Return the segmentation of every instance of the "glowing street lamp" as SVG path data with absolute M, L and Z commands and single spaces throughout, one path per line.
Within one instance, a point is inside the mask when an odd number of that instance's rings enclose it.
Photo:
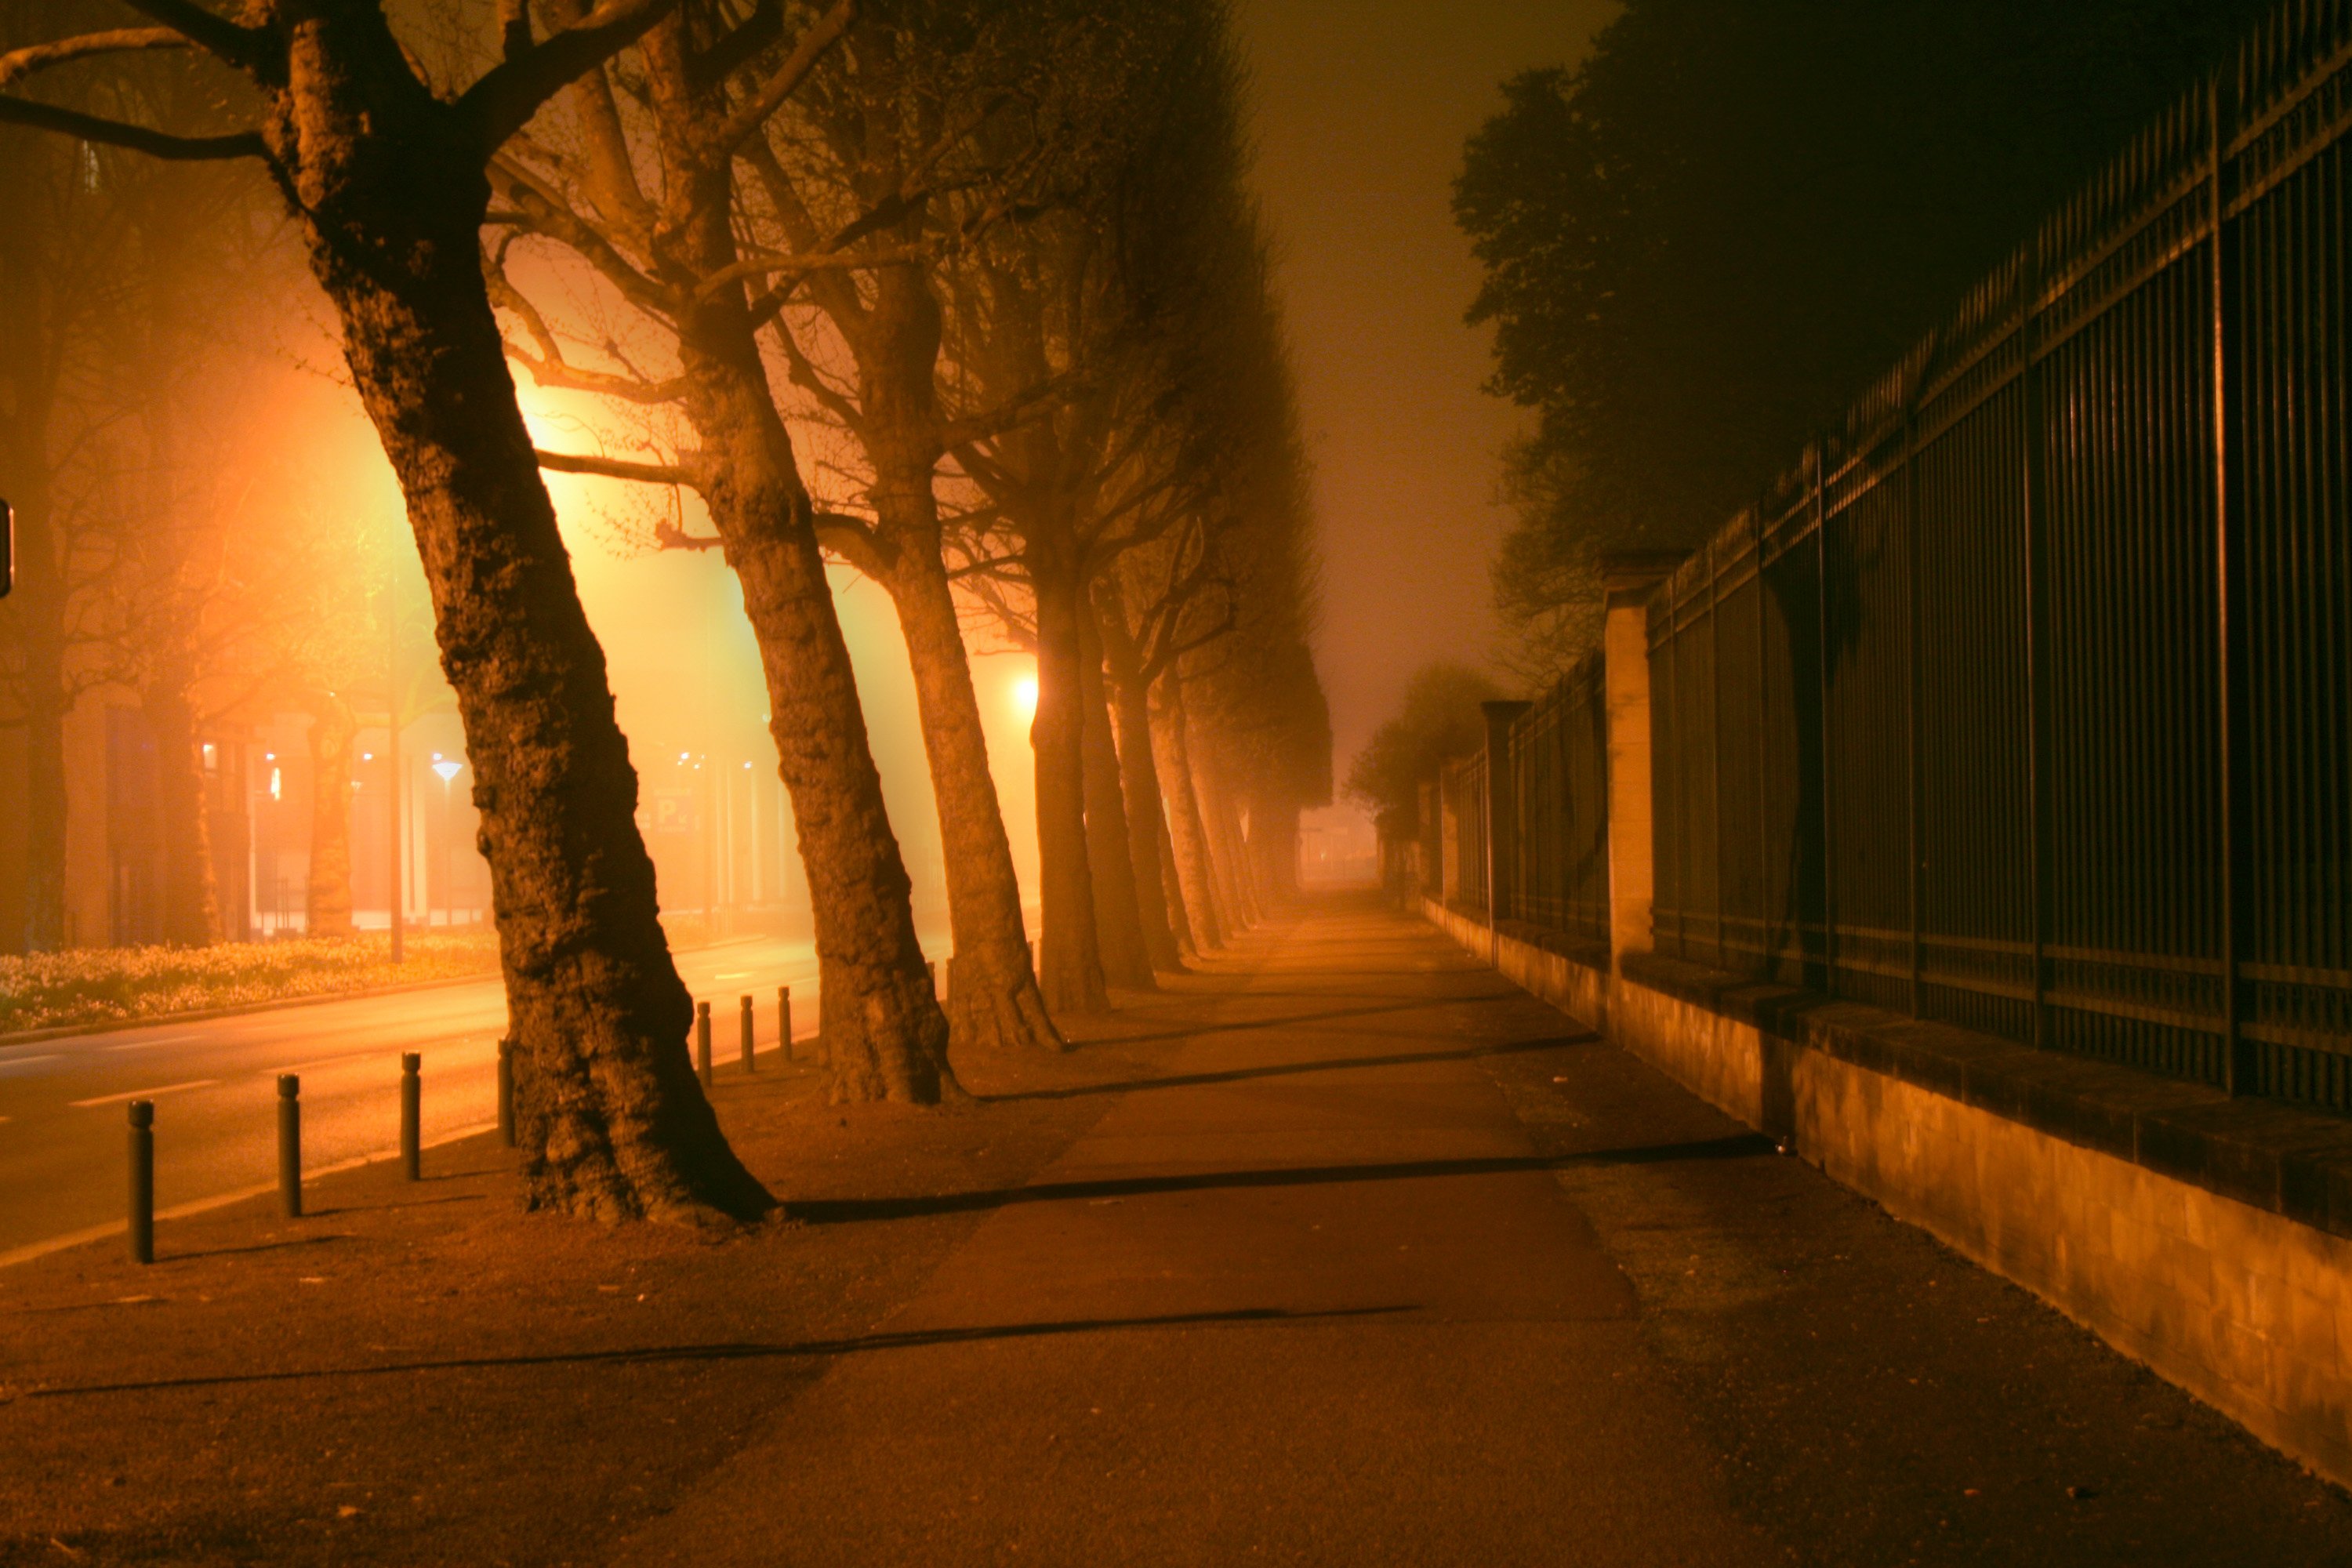
M 438 847 L 438 879 L 444 910 L 445 925 L 454 928 L 454 904 L 449 893 L 448 882 L 452 810 L 451 785 L 455 776 L 463 769 L 464 763 L 435 752 L 430 766 L 432 772 L 439 777 L 444 786 L 444 807 Z M 430 904 L 428 900 L 428 925 Z

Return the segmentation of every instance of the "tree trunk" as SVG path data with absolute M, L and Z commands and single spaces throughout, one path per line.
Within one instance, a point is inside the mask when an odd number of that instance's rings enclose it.
M 1255 926 L 1261 917 L 1251 891 L 1244 859 L 1241 825 L 1230 790 L 1226 786 L 1213 734 L 1195 734 L 1190 747 L 1197 792 L 1206 826 L 1209 857 L 1221 902 L 1227 914 L 1228 928 Z
M 1146 947 L 1155 967 L 1177 973 L 1183 969 L 1181 939 L 1182 900 L 1168 873 L 1161 847 L 1168 837 L 1151 753 L 1148 700 L 1138 667 L 1137 651 L 1123 622 L 1123 611 L 1113 596 L 1097 617 L 1105 655 L 1108 699 L 1134 881 Z
M 602 652 L 587 623 L 516 397 L 482 274 L 478 240 L 488 195 L 477 125 L 415 81 L 378 7 L 338 5 L 305 16 L 284 82 L 270 85 L 266 138 L 315 272 L 343 323 L 345 358 L 402 488 L 436 610 L 438 647 L 464 725 L 498 921 L 511 1026 L 520 1051 L 519 1123 L 532 1204 L 608 1219 L 759 1215 L 774 1202 L 730 1151 L 696 1079 L 686 1042 L 692 1012 L 657 918 L 652 864 L 635 830 L 636 779 L 614 717 Z
M 1200 953 L 1179 876 L 1176 853 L 1165 812 L 1157 815 L 1159 863 L 1167 906 L 1171 912 L 1171 923 L 1181 958 L 1188 960 L 1197 959 Z M 1151 783 L 1156 800 L 1156 777 Z M 1147 761 L 1147 764 L 1156 772 L 1156 764 Z
M 322 691 L 312 694 L 309 742 L 311 767 L 310 840 L 306 893 L 306 931 L 312 936 L 347 937 L 353 933 L 351 837 L 351 755 L 357 725 L 349 704 L 337 693 Z
M 715 473 L 704 492 L 755 632 L 771 700 L 771 721 L 809 885 L 820 965 L 820 1026 L 835 1102 L 893 1100 L 929 1105 L 960 1092 L 947 1060 L 948 1022 L 936 999 L 911 915 L 910 885 L 887 815 L 846 649 L 816 540 L 814 513 L 757 353 L 749 314 L 738 294 L 707 303 L 679 323 L 688 409 Z
M 1223 947 L 1227 919 L 1219 903 L 1213 864 L 1208 848 L 1208 834 L 1194 784 L 1180 675 L 1171 668 L 1160 677 L 1150 715 L 1153 749 L 1167 809 L 1174 863 L 1196 949 L 1207 952 Z
M 1094 886 L 1100 946 L 1108 981 L 1131 989 L 1156 990 L 1152 954 L 1147 943 L 1117 754 L 1109 725 L 1097 636 L 1091 609 L 1082 595 L 1077 606 L 1081 641 L 1080 682 L 1081 744 L 1089 866 Z
M 208 804 L 192 703 L 186 691 L 165 673 L 152 678 L 142 694 L 142 707 L 155 748 L 157 804 L 163 846 L 162 934 L 167 945 L 188 947 L 210 947 L 221 940 L 220 914 L 212 857 Z
M 53 535 L 43 450 L 15 466 L 25 477 L 17 490 L 18 583 L 9 606 L 16 617 L 23 664 L 26 780 L 26 854 L 23 945 L 27 953 L 55 951 L 65 945 L 65 877 L 68 801 L 64 730 L 72 700 L 64 666 L 67 608 L 62 554 Z
M 942 840 L 953 949 L 949 966 L 949 1012 L 951 1037 L 961 1047 L 991 1051 L 1067 1047 L 1050 1017 L 1032 964 L 1021 899 L 957 612 L 940 551 L 934 510 L 928 547 L 900 530 L 899 557 L 886 584 L 894 596 L 909 656 Z
M 1031 529 L 1027 542 L 1035 603 L 1038 651 L 1038 703 L 1032 728 L 1044 929 L 1039 969 L 1048 1006 L 1057 1013 L 1094 1013 L 1108 1009 L 1087 841 L 1082 744 L 1078 568 L 1066 530 Z

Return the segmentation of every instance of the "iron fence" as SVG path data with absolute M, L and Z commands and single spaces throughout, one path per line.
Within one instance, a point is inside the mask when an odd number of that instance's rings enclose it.
M 2346 405 L 2352 327 L 2347 135 L 2352 129 L 2352 0 L 2302 0 L 2283 9 L 2215 79 L 2148 130 L 1813 446 L 1801 464 L 1688 560 L 1651 602 L 1657 946 L 1672 954 L 2249 1093 L 2352 1110 L 2352 424 Z M 1529 872 L 1530 899 L 1564 898 L 1572 872 Z
M 1513 830 L 1505 839 L 1512 863 L 1503 879 L 1498 915 L 1580 941 L 1605 942 L 1610 933 L 1606 716 L 1602 662 L 1597 651 L 1579 663 L 1513 723 L 1508 740 Z

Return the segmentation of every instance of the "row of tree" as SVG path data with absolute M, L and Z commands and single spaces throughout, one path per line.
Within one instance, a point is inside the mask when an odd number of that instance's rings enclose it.
M 257 163 L 334 317 L 351 376 L 400 482 L 434 604 L 442 665 L 465 724 L 524 1081 L 522 1121 L 537 1202 L 598 1215 L 756 1213 L 771 1201 L 721 1140 L 684 1052 L 689 1006 L 662 940 L 628 756 L 540 468 L 690 490 L 710 532 L 661 526 L 658 544 L 719 550 L 742 586 L 811 894 L 834 1094 L 929 1103 L 959 1092 L 949 1054 L 1058 1047 L 1055 1016 L 1094 1010 L 1254 921 L 1292 870 L 1298 811 L 1328 796 L 1328 725 L 1307 647 L 1316 600 L 1302 455 L 1260 223 L 1244 194 L 1238 74 L 1219 5 L 955 0 L 803 5 L 770 0 L 562 0 L 386 10 L 373 0 L 251 0 L 233 20 L 188 0 L 121 0 L 149 26 L 74 32 L 55 7 L 7 17 L 0 119 L 53 137 L 43 163 L 68 205 L 110 190 L 122 158 Z M 942 832 L 954 949 L 944 1010 L 931 989 L 825 566 L 830 554 L 887 589 L 904 631 Z M 984 637 L 1034 649 L 1042 939 L 1033 962 L 966 652 Z M 606 407 L 593 452 L 545 450 L 524 421 L 509 366 Z M 59 510 L 20 476 L 59 472 L 60 433 L 26 426 L 19 395 L 7 461 L 37 547 Z M 18 668 L 29 723 L 71 700 L 77 661 Z M 257 231 L 233 205 L 191 216 L 184 258 Z M 71 334 L 64 310 L 41 303 L 30 331 Z M 119 277 L 114 242 L 98 237 L 88 271 Z M 308 617 L 314 626 L 362 627 L 350 603 Z M 75 551 L 34 548 L 27 586 Z M 254 463 L 210 463 L 207 472 L 252 485 Z M 326 652 L 303 685 L 340 692 Z M 313 525 L 318 550 L 364 552 Z M 157 514 L 125 506 L 136 538 Z

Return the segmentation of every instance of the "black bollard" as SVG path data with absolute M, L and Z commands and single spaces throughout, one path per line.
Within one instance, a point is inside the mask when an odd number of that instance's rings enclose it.
M 932 995 L 936 999 L 939 994 L 939 979 L 937 961 L 927 961 L 927 972 Z
M 793 1057 L 793 1044 L 791 994 L 789 985 L 778 987 L 780 1049 L 785 1061 L 790 1062 Z
M 405 1180 L 421 1181 L 421 1056 L 414 1053 L 403 1053 L 402 1059 L 400 1149 Z
M 280 1074 L 278 1080 L 278 1172 L 282 1211 L 287 1218 L 302 1216 L 299 1081 L 298 1075 Z
M 701 1083 L 707 1089 L 711 1086 L 713 1077 L 710 1008 L 709 1002 L 698 1002 L 696 1016 L 696 1054 L 698 1069 Z
M 754 1058 L 756 1025 L 754 997 L 747 994 L 740 996 L 740 1024 L 741 1064 L 746 1072 L 756 1070 Z
M 128 1106 L 129 1131 L 129 1245 L 131 1260 L 143 1265 L 153 1262 L 153 1107 L 151 1100 L 132 1100 Z
M 516 1146 L 515 1088 L 514 1083 L 514 1039 L 509 1036 L 499 1042 L 497 1069 L 497 1111 L 499 1138 L 502 1146 L 510 1149 Z

